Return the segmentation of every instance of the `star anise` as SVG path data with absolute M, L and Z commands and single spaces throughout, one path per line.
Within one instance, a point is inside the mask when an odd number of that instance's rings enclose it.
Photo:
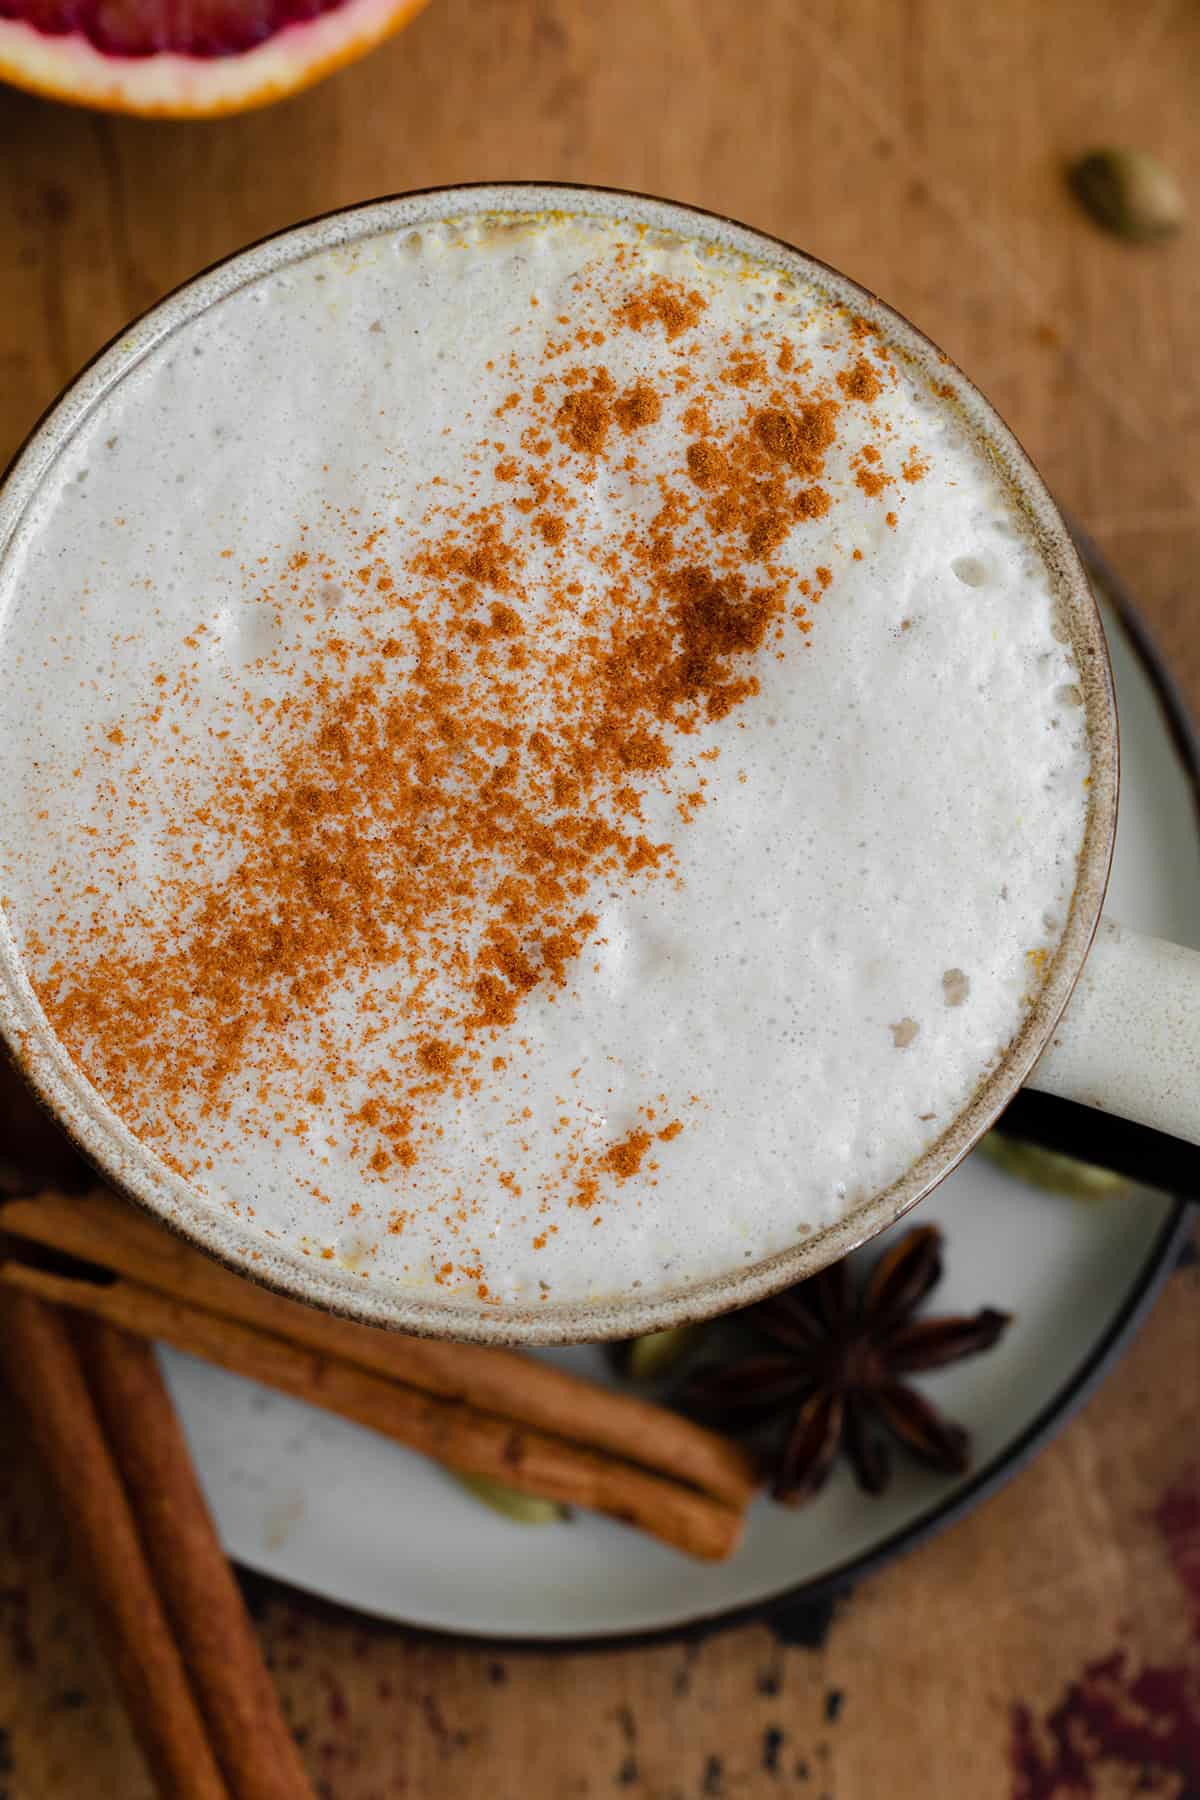
M 842 1448 L 863 1490 L 877 1494 L 890 1474 L 889 1434 L 922 1462 L 946 1474 L 963 1474 L 969 1466 L 969 1435 L 964 1428 L 948 1420 L 904 1378 L 939 1368 L 992 1348 L 1011 1321 L 1009 1315 L 989 1307 L 970 1316 L 914 1317 L 942 1275 L 942 1234 L 935 1225 L 911 1230 L 877 1261 L 861 1290 L 846 1259 L 741 1315 L 744 1324 L 771 1341 L 775 1348 L 697 1370 L 685 1397 L 689 1406 L 728 1428 L 773 1423 L 779 1427 L 769 1460 L 773 1496 L 796 1505 L 818 1494 Z

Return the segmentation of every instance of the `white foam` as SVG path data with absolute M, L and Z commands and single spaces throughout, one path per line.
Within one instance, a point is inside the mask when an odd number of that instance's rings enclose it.
M 640 882 L 595 881 L 586 903 L 600 918 L 564 989 L 543 982 L 493 1047 L 508 1063 L 474 1094 L 434 1094 L 415 1166 L 374 1175 L 351 1145 L 346 1092 L 304 1103 L 320 1042 L 361 1043 L 365 991 L 393 991 L 376 973 L 330 998 L 280 1039 L 294 1073 L 268 1044 L 251 1045 L 224 1117 L 205 1117 L 198 1099 L 165 1116 L 151 1091 L 140 1114 L 124 1109 L 155 1152 L 168 1149 L 215 1202 L 235 1205 L 254 1230 L 359 1272 L 371 1283 L 440 1288 L 471 1297 L 482 1268 L 492 1300 L 650 1292 L 757 1261 L 901 1176 L 963 1106 L 1019 1026 L 1036 977 L 1036 955 L 1056 943 L 1075 879 L 1089 761 L 1070 650 L 1056 640 L 1050 583 L 989 465 L 903 363 L 870 412 L 884 427 L 882 499 L 856 485 L 854 459 L 881 433 L 864 410 L 845 405 L 821 483 L 834 500 L 826 518 L 802 522 L 775 556 L 798 582 L 826 566 L 833 576 L 809 632 L 789 631 L 754 660 L 762 691 L 702 728 L 667 781 L 643 795 L 646 835 L 671 840 L 677 876 Z M 783 334 L 829 383 L 856 353 L 848 322 L 813 292 L 617 225 L 534 221 L 517 229 L 428 228 L 325 251 L 236 292 L 150 354 L 79 428 L 51 472 L 0 576 L 6 697 L 0 710 L 0 886 L 36 980 L 44 980 L 74 932 L 160 918 L 186 857 L 231 866 L 229 845 L 196 812 L 231 780 L 270 779 L 281 749 L 257 702 L 304 690 L 335 619 L 351 639 L 351 667 L 387 609 L 352 585 L 365 532 L 380 530 L 370 555 L 403 570 L 446 493 L 506 503 L 511 490 L 473 457 L 481 439 L 518 443 L 522 416 L 494 417 L 494 407 L 538 365 L 547 335 L 610 322 L 612 286 L 580 273 L 603 267 L 620 241 L 628 260 L 622 282 L 650 272 L 680 279 L 709 303 L 685 361 L 696 377 L 728 359 L 728 333 Z M 590 552 L 632 521 L 644 529 L 659 503 L 652 485 L 633 486 L 616 459 L 585 482 L 581 468 L 559 472 L 578 504 L 569 541 L 553 552 L 528 532 L 524 586 L 536 624 L 541 588 L 573 572 L 587 596 L 603 591 Z M 646 377 L 665 389 L 663 419 L 638 436 L 642 461 L 677 469 L 688 397 L 664 383 L 679 361 L 660 333 L 608 331 L 603 346 L 574 352 L 619 387 Z M 564 1129 L 577 1150 L 678 1119 L 629 1180 L 603 1183 L 598 1205 L 566 1205 Z M 381 1037 L 362 1051 L 363 1075 L 406 1039 L 406 1017 L 384 1008 Z M 706 804 L 685 828 L 678 797 L 704 773 Z M 923 479 L 904 481 L 898 466 L 913 444 L 928 458 Z M 285 575 L 290 558 L 320 550 L 320 576 Z

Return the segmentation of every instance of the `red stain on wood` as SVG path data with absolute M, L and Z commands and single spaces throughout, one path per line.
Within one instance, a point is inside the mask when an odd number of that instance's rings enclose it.
M 1012 1800 L 1105 1800 L 1114 1793 L 1137 1793 L 1169 1800 L 1200 1793 L 1200 1468 L 1190 1468 L 1165 1492 L 1151 1515 L 1169 1562 L 1192 1606 L 1197 1655 L 1185 1665 L 1132 1669 L 1127 1651 L 1118 1650 L 1087 1665 L 1056 1707 L 1038 1720 L 1029 1706 L 1015 1705 L 1011 1713 Z

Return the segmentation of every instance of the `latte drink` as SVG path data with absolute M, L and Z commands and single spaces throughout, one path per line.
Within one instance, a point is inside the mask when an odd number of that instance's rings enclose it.
M 1057 619 L 1052 580 L 1005 479 L 938 379 L 802 272 L 638 222 L 636 204 L 571 213 L 476 213 L 310 240 L 155 339 L 75 425 L 0 564 L 0 884 L 5 920 L 57 1044 L 122 1142 L 273 1253 L 308 1256 L 367 1286 L 495 1309 L 671 1291 L 784 1250 L 898 1180 L 948 1130 L 1018 1034 L 1064 927 L 1085 827 L 1090 756 L 1077 668 Z

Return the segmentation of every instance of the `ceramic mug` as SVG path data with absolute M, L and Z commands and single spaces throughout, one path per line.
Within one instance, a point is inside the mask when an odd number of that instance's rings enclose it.
M 42 1013 L 6 921 L 0 917 L 0 1027 L 22 1073 L 83 1151 L 117 1187 L 222 1261 L 303 1300 L 382 1326 L 480 1341 L 561 1342 L 628 1337 L 747 1304 L 809 1275 L 888 1226 L 931 1191 L 985 1133 L 1024 1083 L 1200 1144 L 1200 953 L 1140 936 L 1101 916 L 1115 829 L 1118 783 L 1118 724 L 1103 628 L 1075 547 L 1035 468 L 986 400 L 913 326 L 855 283 L 777 239 L 696 209 L 613 191 L 522 183 L 437 190 L 367 204 L 293 228 L 232 257 L 174 292 L 96 358 L 48 412 L 13 463 L 0 490 L 0 562 L 47 471 L 83 417 L 161 340 L 223 296 L 314 251 L 465 214 L 606 213 L 715 245 L 794 274 L 869 321 L 914 364 L 927 370 L 1005 475 L 1027 528 L 1054 580 L 1062 623 L 1072 642 L 1092 751 L 1088 813 L 1076 884 L 1062 936 L 1021 1029 L 950 1126 L 900 1179 L 856 1206 L 836 1223 L 757 1263 L 663 1292 L 539 1307 L 477 1304 L 375 1284 L 256 1235 L 238 1218 L 204 1199 L 138 1141 L 70 1061 Z

